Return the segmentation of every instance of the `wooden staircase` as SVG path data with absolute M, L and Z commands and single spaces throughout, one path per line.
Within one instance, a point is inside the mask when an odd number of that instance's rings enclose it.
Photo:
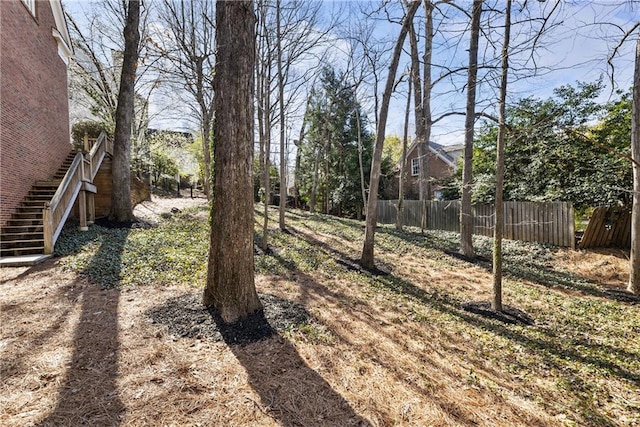
M 0 257 L 9 257 L 39 254 L 44 254 L 44 239 L 43 208 L 53 197 L 66 173 L 73 161 L 76 153 L 71 151 L 61 166 L 52 178 L 46 181 L 37 181 L 12 216 L 0 230 Z

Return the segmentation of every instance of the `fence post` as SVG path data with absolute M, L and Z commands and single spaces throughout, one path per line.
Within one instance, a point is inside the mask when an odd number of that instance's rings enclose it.
M 568 203 L 569 207 L 569 216 L 568 220 L 569 230 L 570 246 L 572 250 L 576 250 L 575 226 L 575 214 L 573 206 L 571 203 Z
M 48 201 L 43 209 L 43 227 L 44 249 L 44 254 L 53 254 L 53 234 L 52 219 L 51 210 Z

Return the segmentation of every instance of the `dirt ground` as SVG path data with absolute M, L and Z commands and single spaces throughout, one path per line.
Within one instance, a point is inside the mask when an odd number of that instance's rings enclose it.
M 172 287 L 146 287 L 103 290 L 59 266 L 55 258 L 32 268 L 1 268 L 1 343 L 0 425 L 7 426 L 115 426 L 276 426 L 415 426 L 462 425 L 509 426 L 562 425 L 562 419 L 545 412 L 532 400 L 522 398 L 517 389 L 504 384 L 498 371 L 485 371 L 501 387 L 489 393 L 469 380 L 470 365 L 464 364 L 466 336 L 450 336 L 424 323 L 408 322 L 402 307 L 388 311 L 387 302 L 358 294 L 343 283 L 324 283 L 316 277 L 301 274 L 286 278 L 258 276 L 255 284 L 263 297 L 293 301 L 282 308 L 318 321 L 305 335 L 287 332 L 287 326 L 274 330 L 270 339 L 243 345 L 231 345 L 206 333 L 207 321 L 199 304 L 199 289 Z M 586 257 L 563 251 L 557 261 L 609 285 L 624 286 L 625 257 L 614 251 L 590 254 Z M 446 289 L 454 281 L 480 295 L 488 290 L 477 285 L 490 274 L 483 269 L 470 267 L 466 272 L 452 271 L 450 277 L 433 277 L 432 284 Z M 136 215 L 155 222 L 164 212 L 206 202 L 202 199 L 155 199 L 136 208 Z M 184 312 L 192 309 L 197 316 L 167 320 L 175 307 Z M 396 267 L 422 275 L 428 266 L 415 264 Z M 202 327 L 202 334 L 193 334 L 194 325 L 181 323 L 195 320 Z

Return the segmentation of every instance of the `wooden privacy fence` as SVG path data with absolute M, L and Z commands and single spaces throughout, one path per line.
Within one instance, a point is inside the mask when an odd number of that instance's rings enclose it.
M 631 248 L 631 209 L 622 207 L 599 207 L 594 210 L 589 221 L 582 238 L 579 244 L 579 248 L 583 249 L 597 247 L 609 247 L 614 246 L 622 248 Z
M 565 202 L 504 202 L 504 239 L 537 242 L 575 248 L 574 210 L 571 203 Z M 426 217 L 427 229 L 459 232 L 461 201 L 431 201 L 423 202 L 426 206 Z M 489 204 L 475 204 L 473 208 L 473 233 L 477 235 L 493 236 L 494 224 L 494 206 Z M 405 200 L 403 207 L 403 225 L 421 227 L 423 201 Z M 397 211 L 398 200 L 380 200 L 378 204 L 378 223 L 395 223 Z

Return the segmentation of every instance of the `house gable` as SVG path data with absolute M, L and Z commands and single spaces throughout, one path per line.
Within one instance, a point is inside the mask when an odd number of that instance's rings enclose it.
M 455 173 L 458 158 L 461 152 L 462 145 L 450 146 L 444 146 L 431 141 L 429 144 L 428 160 L 429 164 L 429 173 L 431 181 L 443 179 Z M 418 170 L 419 148 L 418 143 L 414 141 L 407 150 L 405 173 L 405 197 L 408 199 L 417 199 L 419 196 L 419 188 L 418 184 L 419 176 Z M 397 198 L 397 179 L 396 179 L 388 185 L 388 191 L 385 191 L 385 198 Z M 396 170 L 401 170 L 401 161 L 396 164 Z M 432 196 L 438 189 L 432 185 Z

